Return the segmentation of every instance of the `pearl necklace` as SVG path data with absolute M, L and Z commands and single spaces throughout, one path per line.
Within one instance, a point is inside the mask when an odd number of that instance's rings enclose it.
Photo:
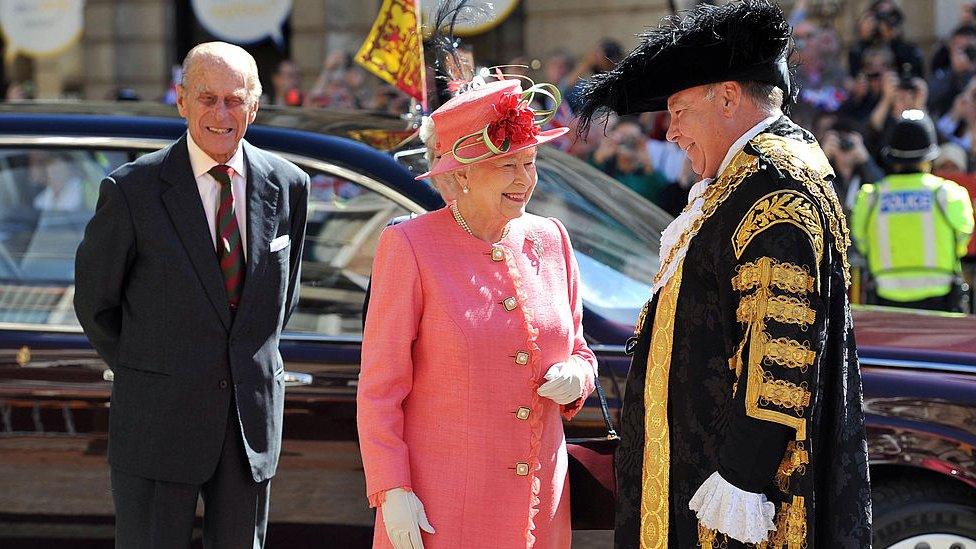
M 466 232 L 471 235 L 475 236 L 467 223 L 461 215 L 457 206 L 457 202 L 453 202 L 450 207 L 453 216 L 458 225 Z M 505 238 L 508 234 L 509 230 L 509 226 L 507 224 L 503 229 L 500 240 Z

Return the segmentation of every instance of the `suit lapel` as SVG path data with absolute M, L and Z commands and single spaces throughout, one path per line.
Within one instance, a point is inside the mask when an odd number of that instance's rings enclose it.
M 171 186 L 163 192 L 162 198 L 168 213 L 209 299 L 225 328 L 229 330 L 231 322 L 227 296 L 207 220 L 195 178 L 191 168 L 185 135 L 172 146 L 161 167 L 160 177 Z
M 280 194 L 280 187 L 269 179 L 271 168 L 264 159 L 261 152 L 245 141 L 242 142 L 247 170 L 246 192 L 247 196 L 246 224 L 247 244 L 246 271 L 242 297 L 235 325 L 244 324 L 243 320 L 250 311 L 251 304 L 256 298 L 255 292 L 259 291 L 257 282 L 267 266 L 271 240 L 276 236 L 278 202 Z

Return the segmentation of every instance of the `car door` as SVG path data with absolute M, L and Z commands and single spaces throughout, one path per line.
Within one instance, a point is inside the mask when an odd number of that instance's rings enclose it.
M 121 164 L 165 145 L 167 141 L 117 138 L 98 140 L 104 148 L 73 145 L 75 139 L 46 137 L 36 141 L 62 147 L 0 147 L 0 480 L 0 521 L 17 527 L 0 529 L 0 544 L 112 538 L 112 508 L 106 459 L 108 416 L 112 374 L 87 343 L 73 312 L 74 254 L 96 204 L 100 179 Z M 333 162 L 277 151 L 305 169 L 311 177 L 307 234 L 304 251 L 301 298 L 282 339 L 281 350 L 286 363 L 286 411 L 281 467 L 274 483 L 270 537 L 289 540 L 297 528 L 299 540 L 335 538 L 350 546 L 369 545 L 373 517 L 367 508 L 355 432 L 355 393 L 362 333 L 361 308 L 378 236 L 390 218 L 424 209 L 376 179 Z
M 391 219 L 410 213 L 421 213 L 423 208 L 380 181 L 334 162 L 283 153 L 311 176 L 307 227 L 303 255 L 299 303 L 283 333 L 280 348 L 285 362 L 287 385 L 282 452 L 270 504 L 271 538 L 297 528 L 309 539 L 334 539 L 337 547 L 368 547 L 372 538 L 373 514 L 365 500 L 365 486 L 356 433 L 355 403 L 362 339 L 362 308 L 379 234 Z
M 75 251 L 94 209 L 101 179 L 116 167 L 136 157 L 143 150 L 124 146 L 85 147 L 70 139 L 24 138 L 19 144 L 0 146 L 0 477 L 3 487 L 0 492 L 0 546 L 16 546 L 16 539 L 56 545 L 59 540 L 111 536 L 111 503 L 106 462 L 107 418 L 110 383 L 105 380 L 105 366 L 90 347 L 79 326 L 73 308 Z

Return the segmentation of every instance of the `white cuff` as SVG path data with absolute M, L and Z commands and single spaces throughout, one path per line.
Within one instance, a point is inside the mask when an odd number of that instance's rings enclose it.
M 706 528 L 720 532 L 744 543 L 757 544 L 767 540 L 769 531 L 775 531 L 775 505 L 767 500 L 764 494 L 751 493 L 740 489 L 726 481 L 718 472 L 714 472 L 699 488 L 689 502 L 689 509 L 695 511 L 699 522 Z

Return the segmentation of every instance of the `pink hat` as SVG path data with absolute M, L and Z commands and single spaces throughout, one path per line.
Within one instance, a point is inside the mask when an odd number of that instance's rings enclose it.
M 537 84 L 523 91 L 519 80 L 511 79 L 492 82 L 472 89 L 449 100 L 431 114 L 434 125 L 435 148 L 440 158 L 429 171 L 415 178 L 420 179 L 451 171 L 492 158 L 507 156 L 528 148 L 537 146 L 565 134 L 570 129 L 564 127 L 541 131 L 539 127 L 552 119 L 561 100 L 559 90 L 551 84 Z M 551 110 L 534 110 L 528 107 L 536 93 L 552 98 L 554 104 Z

